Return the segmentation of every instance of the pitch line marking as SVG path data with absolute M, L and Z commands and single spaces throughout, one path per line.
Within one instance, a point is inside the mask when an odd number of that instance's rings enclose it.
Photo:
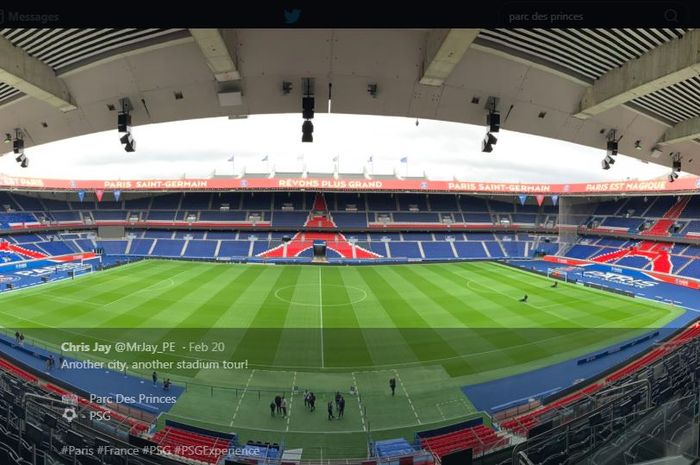
M 353 383 L 355 387 L 357 400 L 358 402 L 358 406 L 360 410 L 360 416 L 362 424 L 363 431 L 367 432 L 367 429 L 365 421 L 364 412 L 361 401 L 359 387 L 356 378 L 356 372 L 352 372 L 351 374 L 352 374 Z
M 321 357 L 321 369 L 325 368 L 324 351 L 324 342 L 323 319 L 323 308 L 322 285 L 322 277 L 321 268 L 319 268 L 319 302 L 320 324 L 320 339 L 321 345 L 320 349 Z
M 422 424 L 422 423 L 419 417 L 410 397 L 406 389 L 405 385 L 401 380 L 398 372 L 395 368 L 393 371 L 402 388 L 410 406 L 415 416 L 418 423 L 418 424 Z
M 290 397 L 287 415 L 286 430 L 284 431 L 289 432 L 291 416 L 293 399 L 293 395 L 296 384 L 297 373 L 295 370 L 292 384 L 292 388 L 290 392 Z
M 249 386 L 253 377 L 255 370 L 256 369 L 252 369 L 251 373 L 246 383 L 245 387 L 241 396 L 239 399 L 238 403 L 231 421 L 229 425 L 232 426 L 234 425 L 234 422 L 238 413 L 243 400 L 243 398 L 247 392 Z
M 473 413 L 466 403 L 465 403 L 463 399 L 455 399 L 447 401 L 434 404 L 439 412 L 443 420 L 448 420 L 441 406 L 444 406 L 456 403 L 460 406 L 465 408 L 468 413 Z
M 111 305 L 138 294 L 148 291 L 159 291 L 168 289 L 174 286 L 174 282 L 173 278 L 169 278 L 166 280 L 161 280 L 149 286 L 132 293 L 125 295 L 122 297 L 109 302 L 101 306 L 101 309 Z M 156 287 L 162 283 L 165 282 L 168 284 L 162 288 Z M 178 276 L 190 270 L 186 270 L 174 276 Z
M 324 307 L 344 307 L 357 304 L 367 300 L 368 296 L 366 291 L 361 288 L 353 286 L 338 285 L 332 284 L 326 284 L 326 286 L 341 288 L 347 290 L 352 289 L 361 293 L 355 300 L 351 300 L 343 303 L 333 303 L 323 304 Z M 274 297 L 283 302 L 294 305 L 316 307 L 320 305 L 313 302 L 299 302 L 288 299 L 281 295 L 281 292 L 287 289 L 292 289 L 297 290 L 316 286 L 313 284 L 302 284 L 300 285 L 284 286 L 275 290 Z

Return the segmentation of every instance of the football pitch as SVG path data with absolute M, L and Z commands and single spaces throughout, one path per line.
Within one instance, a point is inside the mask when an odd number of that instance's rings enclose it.
M 174 343 L 172 353 L 123 352 L 117 357 L 129 364 L 157 360 L 184 363 L 165 373 L 187 389 L 165 418 L 239 434 L 244 439 L 283 441 L 287 447 L 304 447 L 305 458 L 364 456 L 368 439 L 412 437 L 412 433 L 479 415 L 459 387 L 507 376 L 566 360 L 664 326 L 682 313 L 681 309 L 561 282 L 555 289 L 548 278 L 491 262 L 475 262 L 369 266 L 243 265 L 157 260 L 146 260 L 82 277 L 0 295 L 0 318 L 9 332 L 21 327 L 28 337 L 57 350 L 63 342 L 110 343 L 121 341 L 154 344 Z M 326 405 L 338 390 L 347 400 L 344 419 L 327 421 Z M 289 400 L 289 415 L 285 418 L 270 416 L 269 404 L 275 395 L 284 393 Z M 306 410 L 302 392 L 307 389 L 317 393 L 317 411 Z M 391 396 L 388 379 L 397 379 L 396 396 Z M 147 378 L 151 369 L 129 370 Z M 530 297 L 526 303 L 518 301 L 525 293 Z M 360 395 L 349 394 L 352 385 Z

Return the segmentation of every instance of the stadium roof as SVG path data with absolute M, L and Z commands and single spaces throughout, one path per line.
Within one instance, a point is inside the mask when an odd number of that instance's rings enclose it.
M 302 78 L 313 78 L 317 113 L 328 112 L 327 100 L 332 89 L 332 112 L 436 119 L 484 125 L 488 98 L 497 97 L 503 128 L 603 148 L 612 128 L 620 139 L 620 152 L 644 160 L 670 165 L 669 152 L 683 153 L 683 170 L 700 175 L 700 158 L 694 156 L 700 136 L 700 30 L 668 29 L 389 29 L 379 30 L 339 29 L 1 29 L 0 34 L 0 131 L 10 133 L 17 127 L 23 130 L 27 147 L 79 135 L 115 128 L 121 97 L 130 99 L 134 125 L 215 116 L 244 117 L 257 114 L 298 113 L 301 127 Z M 664 154 L 651 149 L 658 145 Z

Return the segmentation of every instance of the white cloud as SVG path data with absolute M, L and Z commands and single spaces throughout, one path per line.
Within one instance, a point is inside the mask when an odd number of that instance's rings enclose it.
M 375 173 L 390 173 L 396 168 L 406 172 L 398 160 L 406 155 L 409 174 L 418 175 L 425 171 L 431 179 L 450 179 L 454 176 L 461 180 L 518 182 L 575 182 L 617 180 L 630 178 L 647 179 L 667 174 L 669 168 L 643 162 L 620 155 L 616 164 L 608 171 L 601 170 L 600 163 L 605 151 L 540 137 L 505 131 L 498 133 L 499 140 L 492 154 L 480 153 L 485 127 L 421 119 L 417 127 L 414 119 L 347 115 L 318 115 L 314 120 L 314 143 L 301 144 L 301 116 L 288 114 L 253 116 L 243 120 L 213 118 L 135 127 L 134 134 L 137 144 L 135 153 L 123 152 L 116 130 L 84 136 L 29 148 L 25 151 L 30 160 L 30 167 L 22 170 L 15 162 L 12 154 L 0 158 L 0 171 L 8 175 L 78 179 L 120 179 L 199 177 L 208 177 L 215 171 L 219 174 L 230 174 L 246 167 L 249 172 L 261 172 L 274 165 L 278 171 L 298 171 L 302 168 L 298 157 L 303 154 L 309 171 L 332 172 L 334 156 L 339 156 L 341 172 L 361 172 L 369 156 L 373 156 Z M 233 153 L 236 159 L 233 164 L 226 161 Z M 267 155 L 270 163 L 260 161 Z

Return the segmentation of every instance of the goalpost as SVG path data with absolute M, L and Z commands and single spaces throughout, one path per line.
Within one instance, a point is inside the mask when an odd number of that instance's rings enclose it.
M 583 269 L 580 267 L 560 267 L 558 268 L 547 268 L 547 276 L 548 278 L 561 280 L 565 282 L 576 282 L 577 277 L 581 275 Z
M 73 278 L 82 275 L 92 273 L 94 270 L 93 265 L 88 263 L 82 263 L 77 265 L 69 270 L 68 271 L 69 276 Z
M 564 268 L 547 268 L 547 277 L 553 279 L 557 279 L 561 280 L 565 282 L 569 282 L 569 275 L 567 271 L 566 272 Z

